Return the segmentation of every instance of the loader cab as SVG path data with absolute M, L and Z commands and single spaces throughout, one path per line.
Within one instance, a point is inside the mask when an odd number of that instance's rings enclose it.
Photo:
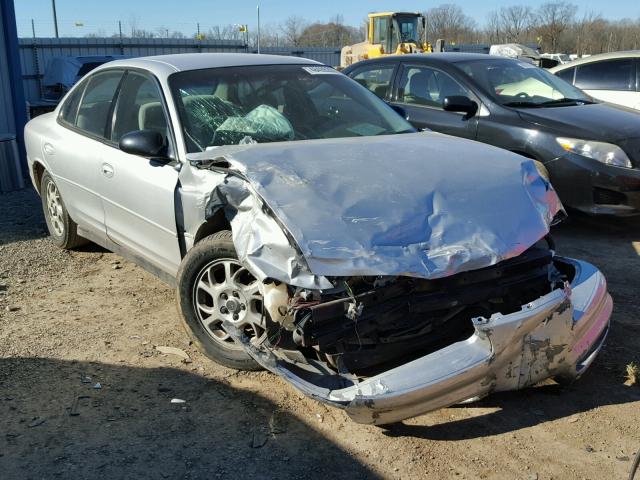
M 417 13 L 377 13 L 369 15 L 369 43 L 373 46 L 372 50 L 369 54 L 369 58 L 388 54 L 401 53 L 398 49 L 401 44 L 407 44 L 416 49 L 420 48 L 419 33 L 419 21 L 424 22 L 424 17 Z

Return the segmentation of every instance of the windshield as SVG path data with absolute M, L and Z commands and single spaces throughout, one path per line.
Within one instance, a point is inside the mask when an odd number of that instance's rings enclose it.
M 394 134 L 416 131 L 413 127 L 375 95 L 351 79 L 329 67 L 316 65 L 273 65 L 220 68 L 189 71 L 170 75 L 169 82 L 180 116 L 188 153 L 203 151 L 208 147 L 223 145 Z
M 418 18 L 414 16 L 407 17 L 399 16 L 395 16 L 394 19 L 394 27 L 398 33 L 399 40 L 403 43 L 417 43 L 418 33 Z
M 463 61 L 456 64 L 463 72 L 482 86 L 493 99 L 502 105 L 517 107 L 538 107 L 572 105 L 580 103 L 593 103 L 592 99 L 580 90 L 574 87 L 558 77 L 543 69 L 522 61 L 516 61 L 497 59 Z

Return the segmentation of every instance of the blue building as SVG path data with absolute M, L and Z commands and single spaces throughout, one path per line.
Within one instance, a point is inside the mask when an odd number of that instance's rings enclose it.
M 27 173 L 26 160 L 24 151 L 23 134 L 24 126 L 27 120 L 27 109 L 24 97 L 18 48 L 18 41 L 13 0 L 0 0 L 0 191 L 8 191 L 20 188 L 24 185 L 24 179 Z

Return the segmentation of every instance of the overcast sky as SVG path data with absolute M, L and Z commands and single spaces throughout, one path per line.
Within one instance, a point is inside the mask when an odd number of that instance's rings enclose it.
M 246 23 L 252 30 L 256 23 L 256 5 L 260 3 L 261 23 L 275 25 L 290 15 L 299 15 L 310 21 L 327 21 L 337 13 L 342 14 L 346 24 L 358 25 L 368 12 L 394 9 L 401 5 L 402 9 L 413 11 L 422 11 L 442 3 L 457 4 L 480 25 L 484 23 L 487 12 L 503 5 L 526 4 L 535 7 L 546 2 L 535 0 L 522 1 L 476 0 L 414 1 L 346 0 L 303 1 L 299 0 L 266 0 L 262 2 L 239 0 L 56 0 L 60 36 L 81 36 L 101 30 L 108 35 L 117 32 L 117 21 L 121 20 L 125 29 L 134 21 L 139 28 L 155 31 L 162 26 L 190 35 L 196 31 L 196 24 L 200 22 L 202 31 L 206 31 L 210 26 Z M 35 23 L 37 36 L 53 36 L 51 0 L 15 0 L 19 36 L 31 36 L 31 18 Z M 640 0 L 573 0 L 580 9 L 579 15 L 587 11 L 594 11 L 609 19 L 640 18 Z M 84 26 L 76 26 L 76 21 Z

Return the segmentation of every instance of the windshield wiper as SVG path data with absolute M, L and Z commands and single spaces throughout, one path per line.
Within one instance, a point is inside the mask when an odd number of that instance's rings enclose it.
M 507 102 L 502 105 L 506 106 L 511 107 L 534 108 L 539 108 L 541 104 L 533 102 L 523 101 L 515 101 L 511 102 Z
M 588 100 L 580 99 L 576 99 L 563 97 L 563 98 L 546 101 L 539 104 L 540 105 L 546 106 L 550 105 L 567 103 L 584 104 L 590 104 L 595 103 Z

